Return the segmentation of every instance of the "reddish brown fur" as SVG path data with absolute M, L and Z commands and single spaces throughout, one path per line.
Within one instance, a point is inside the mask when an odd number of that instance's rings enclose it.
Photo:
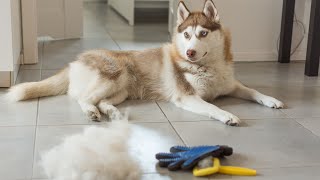
M 121 60 L 117 61 L 110 55 L 112 54 L 116 54 L 106 50 L 97 50 L 95 51 L 91 51 L 84 53 L 78 57 L 78 60 L 85 64 L 87 66 L 94 70 L 98 70 L 99 74 L 104 78 L 105 78 L 112 80 L 117 80 L 123 71 L 122 61 Z M 121 57 L 121 56 L 117 59 L 122 59 L 126 56 Z
M 224 34 L 224 50 L 225 60 L 228 62 L 232 62 L 233 60 L 233 55 L 231 49 L 231 34 L 229 30 L 223 29 L 222 33 Z
M 131 98 L 136 99 L 140 99 L 145 98 L 143 99 L 162 100 L 166 100 L 160 91 L 161 87 L 159 87 L 159 75 L 163 67 L 163 63 L 162 58 L 163 60 L 162 48 L 158 48 L 154 49 L 150 49 L 142 51 L 134 51 L 131 55 L 131 60 L 126 62 L 127 70 L 130 77 L 129 88 L 128 92 L 129 92 Z
M 212 31 L 213 31 L 217 30 L 221 28 L 221 25 L 212 21 L 202 12 L 192 12 L 182 24 L 178 26 L 178 32 L 180 33 L 184 31 L 184 30 L 190 26 L 195 27 L 198 25 L 202 26 L 203 27 Z

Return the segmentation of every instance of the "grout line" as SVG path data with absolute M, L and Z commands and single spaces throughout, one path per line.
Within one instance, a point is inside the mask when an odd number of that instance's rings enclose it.
M 4 126 L 0 126 L 0 128 L 9 128 L 22 127 L 34 127 L 37 125 L 2 125 Z
M 168 121 L 170 125 L 173 129 L 177 135 L 183 143 L 184 145 L 188 145 L 186 143 L 180 135 L 176 129 L 173 125 L 172 123 L 164 112 L 156 100 L 155 102 L 161 111 Z
M 243 122 L 250 121 L 272 121 L 287 120 L 293 120 L 296 118 L 281 117 L 277 117 L 279 118 L 270 118 L 254 119 L 249 119 L 241 118 L 242 123 Z M 173 121 L 171 122 L 178 123 L 187 123 L 202 122 L 220 122 L 219 120 L 213 119 L 209 119 L 207 120 L 201 120 L 185 121 Z M 240 126 L 241 128 L 241 125 Z
M 33 151 L 33 155 L 32 166 L 32 171 L 31 175 L 32 174 L 31 178 L 33 178 L 34 167 L 35 163 L 35 156 L 36 144 L 37 134 L 38 124 L 39 114 L 39 110 L 40 98 L 38 98 L 37 109 L 36 123 L 34 135 Z
M 99 125 L 97 126 L 103 125 L 107 125 L 112 122 L 110 121 L 106 121 L 104 122 L 100 122 L 96 124 L 50 124 L 36 125 L 39 127 L 53 127 L 70 126 L 92 126 Z M 129 123 L 132 124 L 163 124 L 168 122 L 155 122 L 139 121 L 135 121 L 137 122 L 131 121 L 129 119 Z M 15 127 L 17 126 L 12 126 Z M 0 127 L 1 129 L 1 125 Z
M 40 63 L 40 70 L 42 70 L 44 58 L 44 54 L 45 42 L 43 42 L 41 43 L 42 49 L 41 47 L 40 61 L 41 65 Z
M 106 27 L 105 29 L 107 33 L 110 37 L 111 39 L 116 45 L 119 49 L 119 50 L 123 50 L 122 49 L 118 43 L 116 41 L 111 35 L 109 31 L 108 31 Z
M 297 118 L 295 118 L 294 121 L 298 124 L 304 129 L 311 133 L 313 135 L 319 138 L 320 138 L 320 136 L 319 136 L 316 134 L 311 130 L 306 127 L 298 121 L 297 122 Z M 304 119 L 306 118 L 302 118 L 300 119 Z
M 120 46 L 116 41 L 111 35 L 108 29 L 104 26 L 103 27 L 103 28 L 109 36 L 111 39 L 116 45 L 119 49 L 120 50 L 122 50 Z M 107 8 L 107 10 L 108 10 L 108 9 Z M 106 15 L 106 14 L 105 13 L 105 15 Z M 98 19 L 98 18 L 97 17 L 97 19 Z
M 320 165 L 320 163 L 313 163 L 315 164 L 307 165 L 295 165 L 281 166 L 282 165 L 275 167 L 265 167 L 255 168 L 258 170 L 266 170 L 279 169 L 279 168 L 283 169 L 287 169 L 300 168 L 316 167 L 319 167 Z
M 292 114 L 286 113 L 284 110 L 286 109 L 280 109 L 280 111 L 281 111 L 290 119 L 298 119 L 313 118 L 320 118 L 320 116 L 319 115 L 306 117 L 299 117 L 295 116 L 297 117 L 290 115 Z
M 57 71 L 61 70 L 62 69 L 64 68 L 62 67 L 60 68 L 50 69 L 44 68 L 46 69 L 41 69 L 44 70 Z M 40 69 L 39 68 L 39 70 L 40 70 Z
M 38 126 L 39 114 L 40 98 L 38 98 L 37 103 L 36 123 L 34 135 L 33 152 L 32 169 L 31 178 L 33 178 L 34 174 L 35 158 L 36 147 L 37 133 Z M 42 79 L 42 70 L 44 54 L 44 42 L 42 42 L 41 45 L 42 46 L 40 56 L 40 60 L 39 60 L 41 64 L 40 65 L 40 82 Z

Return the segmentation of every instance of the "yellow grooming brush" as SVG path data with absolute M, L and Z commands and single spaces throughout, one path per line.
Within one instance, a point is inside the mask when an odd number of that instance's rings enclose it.
M 217 173 L 232 175 L 247 176 L 254 176 L 257 174 L 256 170 L 252 169 L 244 168 L 240 167 L 228 166 L 221 166 L 220 164 L 220 160 L 217 158 L 213 158 L 213 167 L 206 168 L 200 169 L 200 168 L 196 166 L 193 170 L 193 175 L 196 176 L 206 176 L 211 175 Z

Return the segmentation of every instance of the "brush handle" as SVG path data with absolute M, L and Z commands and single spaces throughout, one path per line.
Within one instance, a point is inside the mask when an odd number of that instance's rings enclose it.
M 249 176 L 255 176 L 257 174 L 256 170 L 252 169 L 239 167 L 229 166 L 220 166 L 219 171 L 219 173 L 231 175 Z

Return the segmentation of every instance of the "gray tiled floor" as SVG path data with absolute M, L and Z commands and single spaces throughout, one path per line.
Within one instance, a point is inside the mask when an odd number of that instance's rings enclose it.
M 288 107 L 282 110 L 269 109 L 254 103 L 231 98 L 220 98 L 214 101 L 218 106 L 239 116 L 243 121 L 242 127 L 228 127 L 217 121 L 182 110 L 167 102 L 139 101 L 128 101 L 118 106 L 123 112 L 130 108 L 130 119 L 133 124 L 133 132 L 130 144 L 130 151 L 136 154 L 144 173 L 143 180 L 166 180 L 173 179 L 178 180 L 205 179 L 209 178 L 195 178 L 188 172 L 170 172 L 157 166 L 153 155 L 160 151 L 166 151 L 173 145 L 225 144 L 234 147 L 234 155 L 223 160 L 223 164 L 246 166 L 258 169 L 259 176 L 251 178 L 219 175 L 213 175 L 211 179 L 293 180 L 308 179 L 320 179 L 320 110 L 320 78 L 308 78 L 303 75 L 304 63 L 279 64 L 274 62 L 262 62 L 258 63 L 235 63 L 236 76 L 244 83 L 262 92 L 276 97 L 284 101 Z M 38 163 L 41 153 L 60 142 L 62 138 L 70 134 L 82 131 L 84 127 L 91 125 L 106 126 L 108 122 L 95 123 L 90 121 L 84 116 L 76 102 L 66 96 L 44 98 L 18 103 L 7 103 L 3 97 L 6 89 L 0 89 L 0 179 L 6 180 L 19 179 L 27 180 L 45 178 L 43 172 Z M 104 6 L 92 4 L 85 7 L 85 39 L 47 42 L 39 43 L 40 64 L 22 66 L 19 75 L 18 82 L 36 81 L 50 76 L 67 63 L 75 59 L 76 54 L 84 50 L 96 48 L 123 49 L 140 49 L 156 46 L 169 40 L 165 24 L 159 23 L 150 24 L 138 23 L 135 27 L 130 26 L 114 12 Z

